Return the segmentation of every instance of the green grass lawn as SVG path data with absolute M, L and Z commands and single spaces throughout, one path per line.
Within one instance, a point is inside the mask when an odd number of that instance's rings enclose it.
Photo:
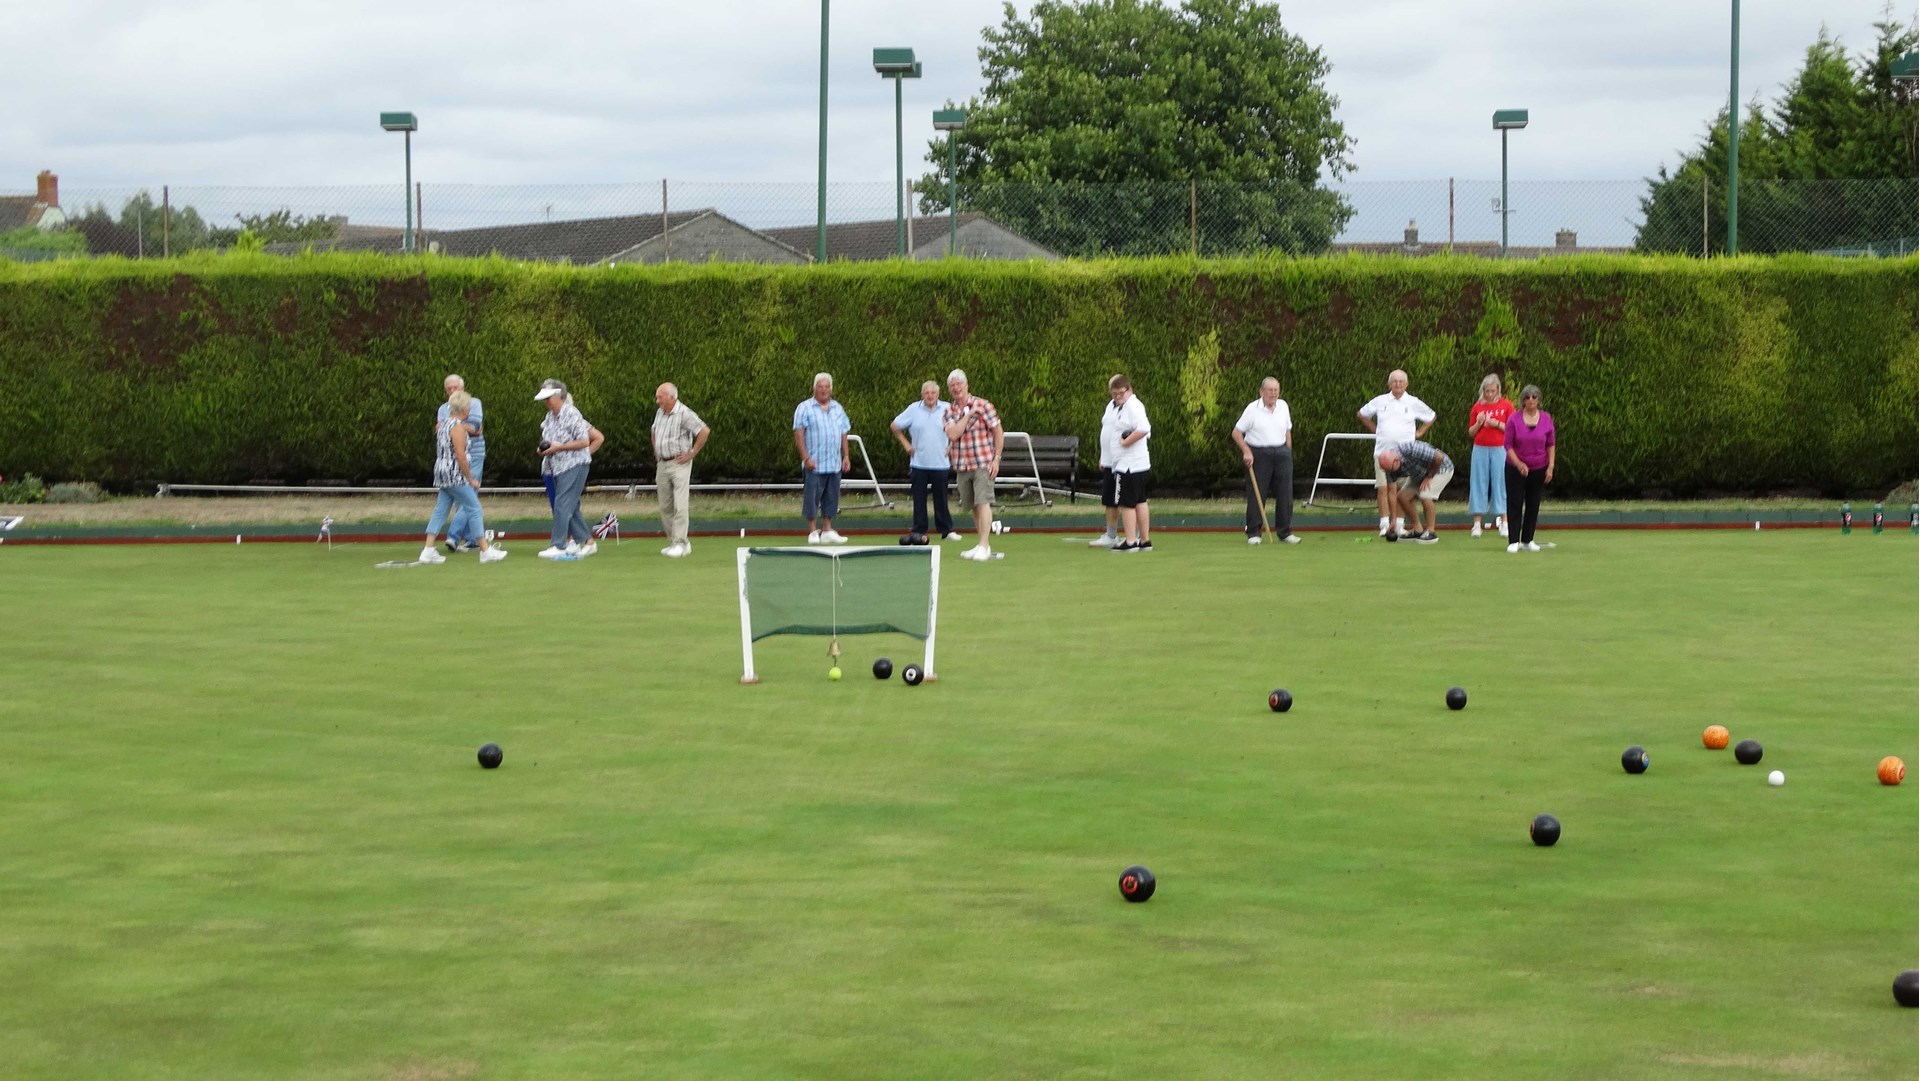
M 0 655 L 0 1075 L 10 1079 L 1166 1078 L 1912 1078 L 1916 1016 L 1893 1005 L 1889 982 L 1916 961 L 1916 789 L 1875 782 L 1879 757 L 1916 754 L 1916 558 L 1912 537 L 1772 532 L 1558 533 L 1559 549 L 1518 557 L 1454 531 L 1433 548 L 1316 534 L 1297 547 L 1248 549 L 1235 535 L 1164 535 L 1151 555 L 1116 556 L 1044 534 L 1003 537 L 1003 562 L 945 561 L 937 684 L 875 683 L 871 658 L 916 659 L 919 644 L 898 636 L 846 639 L 848 679 L 829 684 L 824 639 L 769 638 L 755 651 L 762 684 L 741 687 L 733 542 L 706 540 L 684 561 L 634 541 L 578 564 L 545 564 L 523 543 L 504 564 L 374 570 L 412 547 L 279 545 L 0 549 L 0 604 L 15 632 Z M 1700 747 L 1700 729 L 1716 721 L 1767 746 L 1757 768 Z M 1152 902 L 1124 904 L 1114 881 L 1134 861 L 1160 876 Z M 1566 823 L 1558 848 L 1532 847 L 1525 823 L 1544 810 Z M 1630 742 L 1650 748 L 1651 772 L 1631 778 L 1617 761 Z M 483 773 L 473 750 L 490 739 L 506 747 L 505 766 Z M 1451 683 L 1473 696 L 1461 714 L 1441 704 Z M 1264 706 L 1277 685 L 1296 696 L 1285 716 Z

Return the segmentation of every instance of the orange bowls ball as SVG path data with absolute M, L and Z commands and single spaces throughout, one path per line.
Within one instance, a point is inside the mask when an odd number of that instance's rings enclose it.
M 1879 762 L 1877 772 L 1878 778 L 1882 784 L 1892 786 L 1899 785 L 1905 777 L 1906 768 L 1903 760 L 1896 756 L 1887 756 Z
M 1706 728 L 1703 733 L 1702 739 L 1704 746 L 1710 749 L 1724 749 L 1728 746 L 1730 739 L 1729 730 L 1723 726 L 1713 725 Z

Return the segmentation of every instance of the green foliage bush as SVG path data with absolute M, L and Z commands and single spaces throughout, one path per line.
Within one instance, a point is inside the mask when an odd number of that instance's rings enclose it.
M 45 492 L 45 502 L 52 504 L 91 504 L 100 502 L 102 493 L 97 485 L 91 482 L 62 482 L 52 486 Z
M 46 498 L 47 488 L 41 478 L 31 473 L 27 473 L 10 480 L 0 476 L 0 504 L 25 504 L 41 502 Z
M 1309 476 L 1323 433 L 1359 430 L 1353 414 L 1399 366 L 1440 416 L 1433 440 L 1464 457 L 1466 412 L 1485 373 L 1542 386 L 1564 439 L 1555 487 L 1569 494 L 1817 489 L 1826 493 L 1881 491 L 1910 475 L 1916 436 L 1915 259 L 1584 257 L 1504 263 L 1466 259 L 1155 260 L 1038 264 L 951 262 L 783 268 L 752 265 L 574 268 L 426 257 L 236 255 L 139 262 L 107 261 L 0 266 L 0 443 L 19 468 L 129 488 L 137 482 L 430 476 L 431 420 L 444 374 L 458 371 L 487 405 L 490 479 L 534 476 L 541 378 L 566 379 L 584 413 L 609 436 L 594 470 L 600 478 L 651 476 L 648 433 L 655 385 L 670 379 L 717 431 L 698 465 L 699 479 L 793 479 L 790 415 L 817 371 L 828 371 L 883 476 L 905 473 L 885 426 L 925 380 L 962 367 L 1014 431 L 1078 435 L 1091 465 L 1107 375 L 1127 371 L 1154 419 L 1153 462 L 1162 487 L 1233 488 L 1241 471 L 1226 430 L 1265 374 L 1277 375 L 1296 419 L 1297 474 Z

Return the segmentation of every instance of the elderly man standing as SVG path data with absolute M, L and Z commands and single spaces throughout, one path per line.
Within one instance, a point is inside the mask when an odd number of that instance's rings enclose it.
M 1381 536 L 1392 540 L 1405 531 L 1405 519 L 1394 514 L 1399 502 L 1388 490 L 1388 478 L 1378 463 L 1379 455 L 1385 451 L 1422 438 L 1435 420 L 1436 413 L 1419 399 L 1407 393 L 1408 377 L 1406 372 L 1396 369 L 1388 375 L 1388 393 L 1377 396 L 1360 409 L 1357 415 L 1361 423 L 1377 436 L 1374 450 L 1376 462 L 1375 480 Z
M 1292 429 L 1289 406 L 1279 396 L 1280 387 L 1276 378 L 1268 377 L 1262 381 L 1258 399 L 1248 405 L 1232 430 L 1232 438 L 1239 447 L 1249 476 L 1247 513 L 1245 527 L 1249 545 L 1259 545 L 1263 513 L 1263 498 L 1271 496 L 1276 502 L 1276 513 L 1272 524 L 1277 540 L 1296 545 L 1300 539 L 1291 532 L 1293 482 Z
M 794 439 L 803 461 L 803 515 L 808 521 L 808 544 L 843 544 L 847 539 L 834 531 L 832 519 L 837 515 L 842 471 L 848 459 L 848 437 L 851 427 L 849 418 L 840 403 L 833 399 L 833 378 L 823 371 L 814 377 L 811 396 L 796 407 L 793 419 Z
M 949 441 L 946 426 L 947 408 L 939 401 L 939 385 L 930 380 L 923 383 L 920 400 L 908 406 L 892 421 L 891 429 L 896 439 L 909 454 L 911 489 L 914 506 L 911 533 L 928 535 L 928 500 L 933 500 L 933 530 L 945 540 L 959 540 L 959 535 L 953 529 L 948 501 Z
M 995 482 L 1000 468 L 1004 443 L 1004 433 L 996 409 L 990 401 L 970 393 L 966 374 L 955 368 L 946 379 L 952 400 L 945 413 L 945 432 L 949 441 L 961 505 L 972 507 L 978 538 L 977 546 L 961 553 L 961 558 L 983 562 L 992 558 L 990 539 Z
M 1444 453 L 1429 444 L 1416 440 L 1380 451 L 1376 456 L 1377 467 L 1390 479 L 1389 495 L 1396 499 L 1399 513 L 1412 515 L 1418 527 L 1422 509 L 1425 515 L 1425 526 L 1411 538 L 1417 543 L 1430 544 L 1438 541 L 1435 525 L 1436 500 L 1455 473 L 1453 464 Z
M 1109 551 L 1129 553 L 1152 550 L 1149 509 L 1150 463 L 1148 440 L 1152 431 L 1144 405 L 1134 393 L 1128 376 L 1117 374 L 1109 380 L 1110 408 L 1115 421 L 1117 440 L 1114 444 L 1111 483 L 1121 522 L 1123 539 Z
M 679 401 L 677 387 L 672 383 L 663 383 L 656 391 L 657 411 L 651 427 L 653 449 L 656 459 L 656 483 L 663 526 L 669 542 L 662 554 L 671 558 L 684 557 L 691 549 L 688 537 L 691 463 L 710 437 L 710 429 L 692 409 Z
M 477 491 L 480 486 L 486 452 L 484 436 L 482 402 L 476 397 L 470 397 L 470 407 L 465 423 L 468 433 L 467 452 L 471 469 L 473 487 Z M 481 540 L 481 520 L 462 503 L 457 509 L 448 528 L 446 546 L 450 552 L 475 550 Z M 449 424 L 450 403 L 454 395 L 465 391 L 464 379 L 458 374 L 449 374 L 443 382 L 448 401 L 439 406 L 436 419 L 436 432 Z

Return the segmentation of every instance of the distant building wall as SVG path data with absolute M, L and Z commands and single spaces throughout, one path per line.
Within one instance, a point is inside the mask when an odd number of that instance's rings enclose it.
M 977 218 L 960 224 L 957 236 L 958 254 L 968 258 L 1006 260 L 1056 260 L 1058 255 L 988 219 Z M 948 254 L 949 230 L 943 218 L 940 228 L 930 239 L 926 232 L 916 232 L 913 259 L 920 260 L 945 258 Z
M 608 263 L 658 264 L 664 261 L 683 262 L 749 262 L 784 265 L 802 264 L 808 261 L 804 256 L 760 234 L 718 215 L 708 215 L 676 228 L 663 239 L 657 236 L 609 258 Z

